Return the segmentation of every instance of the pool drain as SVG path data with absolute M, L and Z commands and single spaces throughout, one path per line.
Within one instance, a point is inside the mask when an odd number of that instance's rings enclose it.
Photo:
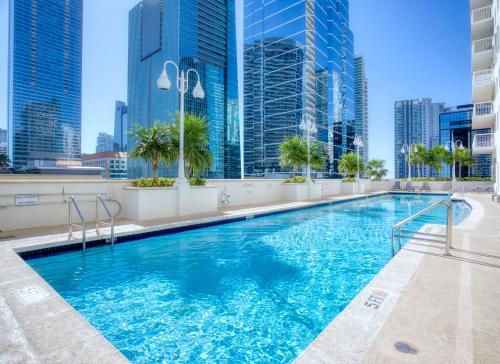
M 417 354 L 418 350 L 412 345 L 408 343 L 404 342 L 397 342 L 394 344 L 394 348 L 400 352 L 410 354 Z

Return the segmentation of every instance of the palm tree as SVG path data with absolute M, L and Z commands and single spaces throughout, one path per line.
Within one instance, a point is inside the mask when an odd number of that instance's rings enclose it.
M 365 169 L 365 173 L 376 181 L 379 181 L 388 174 L 388 170 L 384 168 L 385 162 L 386 161 L 382 160 L 374 159 L 375 160 L 370 160 L 367 164 Z
M 462 166 L 466 166 L 468 167 L 472 166 L 475 162 L 475 160 L 470 151 L 467 147 L 463 149 L 457 148 L 454 153 L 454 158 L 456 162 L 457 163 L 458 163 L 459 178 L 463 177 L 462 176 Z
M 130 158 L 142 159 L 148 162 L 151 161 L 152 165 L 153 178 L 158 178 L 158 173 L 159 163 L 162 162 L 169 164 L 174 163 L 177 158 L 178 152 L 173 143 L 168 131 L 167 125 L 163 124 L 156 120 L 152 128 L 146 128 L 138 124 L 132 132 L 129 134 L 137 139 L 137 143 L 130 154 Z
M 349 178 L 354 177 L 357 173 L 362 171 L 364 167 L 361 158 L 355 153 L 351 152 L 342 155 L 338 165 L 338 169 L 341 174 L 345 175 Z
M 209 149 L 208 130 L 208 124 L 205 118 L 192 113 L 186 113 L 184 123 L 184 146 L 185 168 L 186 175 L 189 179 L 194 176 L 199 177 L 202 171 L 210 168 L 212 164 L 212 155 Z M 178 158 L 179 148 L 179 137 L 180 117 L 178 113 L 174 124 L 168 124 L 168 130 L 172 140 L 176 153 L 176 159 Z
M 438 171 L 439 178 L 441 176 L 442 162 L 443 162 L 449 165 L 453 165 L 453 159 L 450 152 L 443 146 L 438 145 L 438 146 L 433 147 L 428 157 L 431 162 L 429 165 Z
M 427 151 L 425 145 L 421 144 L 416 144 L 418 145 L 415 145 L 413 150 L 411 154 L 411 158 L 413 161 L 413 163 L 417 165 L 417 174 L 419 178 L 421 174 L 420 166 L 424 167 L 425 163 L 424 164 Z
M 280 153 L 280 161 L 279 163 L 282 168 L 292 168 L 292 175 L 295 176 L 299 168 L 307 166 L 308 162 L 307 153 L 307 142 L 306 138 L 297 135 L 285 138 L 279 147 Z M 324 160 L 323 151 L 320 144 L 316 141 L 311 141 L 310 150 L 310 163 L 312 168 L 319 169 L 324 168 L 325 158 Z

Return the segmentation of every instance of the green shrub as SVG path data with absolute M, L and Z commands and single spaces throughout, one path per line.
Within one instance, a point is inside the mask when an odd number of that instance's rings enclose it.
M 350 178 L 344 178 L 343 177 L 342 182 L 356 182 L 356 178 L 348 177 Z
M 145 188 L 158 187 L 171 187 L 175 184 L 175 179 L 173 178 L 167 178 L 158 177 L 154 178 L 139 178 L 132 181 L 132 185 L 135 187 Z
M 291 177 L 285 180 L 284 183 L 306 183 L 306 179 L 307 180 L 305 176 L 293 176 L 295 177 Z
M 451 178 L 443 177 L 412 177 L 412 181 L 416 181 L 417 182 L 421 181 L 425 181 L 442 182 L 451 181 Z
M 196 177 L 194 177 L 189 179 L 189 185 L 192 186 L 205 186 L 207 183 L 207 181 L 208 180 Z
M 471 182 L 480 181 L 492 181 L 492 178 L 490 177 L 457 177 L 457 181 Z

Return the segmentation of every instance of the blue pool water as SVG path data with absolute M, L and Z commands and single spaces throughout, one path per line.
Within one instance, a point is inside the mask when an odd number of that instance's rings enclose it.
M 390 236 L 392 225 L 444 197 L 425 195 L 385 195 L 376 197 L 247 220 L 162 236 L 152 237 L 116 245 L 113 251 L 109 246 L 88 249 L 85 257 L 80 251 L 27 260 L 29 264 L 45 279 L 78 311 L 134 363 L 192 362 L 221 362 L 284 363 L 292 361 L 327 325 L 383 267 L 391 258 Z M 431 214 L 413 222 L 412 229 L 417 229 L 426 222 L 441 223 L 445 218 L 445 208 L 440 208 Z M 455 224 L 460 221 L 470 212 L 465 203 L 454 205 Z

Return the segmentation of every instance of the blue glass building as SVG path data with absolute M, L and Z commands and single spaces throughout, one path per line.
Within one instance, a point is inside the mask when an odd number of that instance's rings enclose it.
M 79 160 L 81 156 L 81 83 L 82 37 L 82 0 L 63 1 L 59 0 L 10 0 L 9 29 L 9 99 L 8 106 L 9 152 L 15 169 L 51 164 L 58 160 Z
M 450 141 L 461 142 L 463 146 L 472 150 L 472 142 L 476 133 L 490 133 L 492 129 L 472 129 L 473 105 L 461 105 L 454 108 L 448 108 L 445 112 L 440 114 L 440 145 L 450 145 Z M 486 154 L 484 155 L 478 155 L 474 156 L 475 160 L 475 164 L 471 167 L 462 166 L 461 173 L 459 171 L 459 165 L 455 166 L 455 171 L 457 178 L 460 174 L 463 177 L 491 177 L 491 155 Z M 452 173 L 452 167 L 443 164 L 442 177 L 451 177 Z
M 151 128 L 155 120 L 172 123 L 179 108 L 179 95 L 175 87 L 174 68 L 167 69 L 174 85 L 170 91 L 157 90 L 156 82 L 166 60 L 173 60 L 184 70 L 195 68 L 200 75 L 205 94 L 205 99 L 193 99 L 191 92 L 187 93 L 185 101 L 186 112 L 191 112 L 207 118 L 209 129 L 209 147 L 213 156 L 212 166 L 207 176 L 213 178 L 239 178 L 241 170 L 240 165 L 240 151 L 237 76 L 235 25 L 235 5 L 233 0 L 143 0 L 132 9 L 129 14 L 128 98 L 128 116 L 129 130 L 138 124 Z M 138 160 L 129 160 L 129 177 L 151 176 L 151 165 Z M 159 173 L 164 176 L 175 176 L 178 168 L 162 166 Z M 134 140 L 129 136 L 128 146 L 129 152 L 134 146 Z M 196 82 L 194 73 L 190 81 L 190 92 Z
M 125 102 L 121 101 L 116 101 L 115 104 L 114 134 L 114 151 L 127 151 L 128 131 L 128 123 L 127 106 Z
M 324 170 L 319 172 L 317 176 L 339 176 L 336 167 L 338 158 L 344 153 L 352 150 L 353 133 L 347 133 L 354 123 L 354 72 L 353 35 L 349 28 L 348 0 L 302 0 L 290 2 L 284 1 L 244 0 L 244 164 L 245 176 L 270 176 L 285 173 L 279 165 L 279 145 L 285 137 L 301 133 L 299 127 L 303 114 L 314 116 L 318 130 L 317 140 L 323 144 L 327 162 Z

